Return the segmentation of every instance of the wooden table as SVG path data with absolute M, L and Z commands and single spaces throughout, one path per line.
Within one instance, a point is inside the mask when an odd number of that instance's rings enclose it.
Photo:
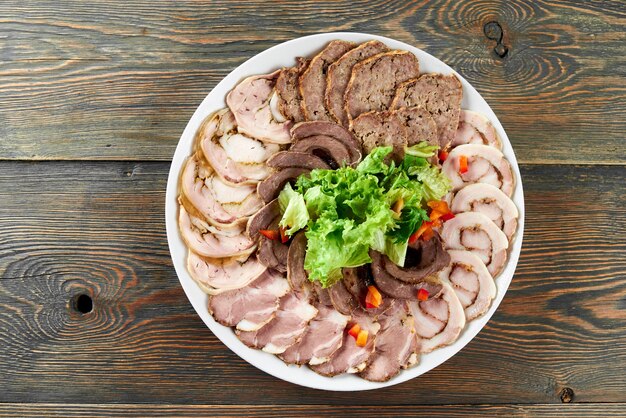
M 460 1 L 410 2 L 382 1 L 212 1 L 44 1 L 2 0 L 0 12 L 0 415 L 172 415 L 289 415 L 458 416 L 494 414 L 512 416 L 549 415 L 587 416 L 626 415 L 626 140 L 626 4 L 622 1 Z M 526 197 L 526 231 L 520 264 L 505 300 L 484 330 L 454 358 L 422 377 L 391 388 L 365 393 L 334 393 L 306 389 L 276 379 L 252 367 L 228 350 L 197 317 L 180 287 L 167 249 L 163 207 L 169 162 L 182 131 L 197 105 L 218 81 L 246 59 L 278 43 L 298 36 L 329 31 L 358 31 L 390 36 L 421 48 L 451 65 L 479 90 L 503 122 L 521 165 Z

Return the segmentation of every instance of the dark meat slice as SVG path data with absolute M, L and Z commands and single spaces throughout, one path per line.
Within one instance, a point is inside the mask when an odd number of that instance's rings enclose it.
M 284 68 L 278 76 L 275 88 L 278 96 L 278 108 L 281 114 L 292 121 L 297 122 L 304 120 L 301 104 L 302 99 L 298 85 L 298 81 L 299 77 L 309 64 L 310 60 L 300 57 L 296 57 L 296 67 Z
M 310 173 L 309 169 L 297 167 L 283 169 L 272 174 L 258 184 L 257 189 L 258 194 L 264 202 L 269 202 L 277 198 L 286 183 L 295 181 L 300 175 Z
M 435 232 L 433 237 L 429 241 L 418 240 L 408 246 L 405 264 L 403 267 L 398 266 L 385 256 L 383 258 L 384 267 L 389 274 L 402 281 L 413 284 L 418 283 L 442 270 L 450 264 L 450 256 L 444 248 L 443 243 L 439 234 Z
M 360 305 L 362 309 L 366 311 L 370 316 L 375 317 L 384 313 L 391 308 L 394 302 L 394 299 L 389 297 L 383 297 L 383 300 L 380 306 L 376 308 L 370 307 L 368 309 L 365 301 L 368 291 L 369 291 L 368 286 L 375 284 L 371 270 L 371 264 L 366 265 L 354 268 L 342 268 L 343 279 L 343 283 L 348 291 Z
M 395 109 L 403 107 L 420 106 L 430 112 L 437 125 L 439 137 L 439 144 L 442 149 L 447 147 L 454 139 L 459 122 L 463 92 L 460 80 L 453 74 L 449 75 L 435 74 L 425 74 L 417 78 L 407 81 L 399 86 L 391 106 Z
M 294 125 L 291 131 L 291 135 L 295 141 L 313 136 L 322 135 L 332 137 L 343 143 L 347 148 L 351 156 L 351 160 L 356 162 L 360 161 L 362 154 L 362 148 L 360 143 L 349 130 L 333 122 L 323 121 L 310 121 L 308 122 L 304 122 Z
M 345 285 L 343 281 L 340 281 L 328 288 L 328 293 L 330 297 L 332 304 L 336 310 L 345 315 L 350 315 L 356 310 L 360 308 L 360 304 L 358 300 L 349 292 Z
M 281 216 L 279 202 L 275 199 L 265 205 L 254 215 L 249 219 L 246 228 L 248 236 L 253 240 L 257 240 L 260 237 L 259 230 L 264 229 L 268 229 L 270 224 L 274 221 L 274 219 Z
M 354 161 L 347 148 L 343 143 L 330 136 L 319 135 L 297 140 L 289 150 L 300 152 L 310 153 L 319 157 L 327 163 L 334 169 L 346 165 L 351 165 L 357 161 Z
M 389 146 L 394 147 L 390 158 L 399 163 L 404 157 L 405 149 L 408 143 L 407 138 L 407 133 L 401 119 L 397 117 L 389 111 L 371 111 L 360 115 L 352 121 L 352 129 L 356 137 L 361 143 L 366 154 L 368 154 L 375 148 L 381 146 Z
M 323 288 L 319 283 L 320 282 L 315 282 L 314 281 L 313 286 L 318 302 L 323 305 L 328 306 L 333 306 L 329 291 L 327 288 Z
M 352 69 L 355 64 L 374 55 L 385 52 L 389 49 L 381 41 L 373 40 L 364 43 L 347 52 L 332 64 L 328 68 L 326 91 L 325 92 L 325 103 L 330 115 L 339 123 L 348 128 L 349 121 L 344 108 L 344 95 L 350 79 Z
M 289 246 L 284 244 L 278 240 L 273 240 L 261 235 L 259 242 L 259 246 L 257 252 L 257 257 L 260 263 L 269 268 L 271 268 L 283 273 L 287 272 L 287 263 Z M 267 229 L 274 230 L 278 230 L 281 217 L 279 214 L 269 225 Z
M 319 53 L 313 58 L 307 68 L 299 77 L 299 87 L 302 100 L 302 109 L 305 120 L 333 120 L 324 106 L 324 99 L 326 87 L 326 74 L 329 65 L 355 46 L 355 43 L 339 40 L 333 40 Z
M 307 153 L 292 151 L 282 151 L 275 154 L 267 160 L 266 164 L 270 167 L 277 169 L 280 169 L 292 167 L 305 168 L 310 170 L 317 169 L 328 169 L 331 167 L 326 162 L 317 156 Z
M 414 145 L 420 142 L 425 141 L 433 145 L 439 145 L 438 140 L 437 124 L 428 111 L 421 107 L 409 107 L 395 110 L 392 113 L 401 120 L 402 124 L 405 128 L 408 147 Z
M 405 51 L 392 51 L 375 55 L 354 65 L 344 97 L 344 105 L 348 119 L 351 121 L 361 114 L 366 112 L 387 110 L 391 104 L 397 88 L 400 84 L 419 75 L 419 63 L 417 59 L 412 53 Z
M 304 232 L 298 232 L 293 238 L 289 246 L 287 261 L 287 278 L 293 290 L 297 293 L 303 293 L 305 287 L 309 288 L 312 286 L 304 267 L 304 261 L 306 253 L 307 240 Z

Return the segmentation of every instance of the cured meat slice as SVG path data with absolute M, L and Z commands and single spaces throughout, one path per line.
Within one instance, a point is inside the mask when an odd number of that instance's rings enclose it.
M 439 144 L 442 149 L 448 147 L 454 138 L 459 122 L 460 109 L 463 92 L 460 80 L 453 74 L 449 75 L 435 74 L 424 74 L 417 78 L 406 81 L 398 87 L 391 107 L 395 109 L 405 107 L 420 106 L 430 112 L 436 123 L 439 136 Z
M 466 320 L 463 308 L 453 289 L 449 284 L 444 282 L 442 291 L 438 297 L 424 301 L 409 301 L 408 304 L 415 321 L 415 329 L 418 336 L 422 338 L 421 352 L 426 353 L 430 352 L 439 347 L 445 346 L 453 343 L 458 337 L 465 325 Z
M 506 262 L 509 242 L 505 234 L 486 215 L 476 212 L 465 212 L 456 214 L 454 218 L 444 223 L 442 230 L 442 237 L 449 249 L 468 250 L 475 254 L 483 261 L 492 277 L 496 277 L 503 268 Z
M 297 140 L 290 149 L 292 151 L 310 153 L 319 157 L 329 165 L 333 169 L 341 167 L 345 165 L 355 165 L 360 159 L 360 153 L 356 156 L 340 141 L 333 137 L 322 135 L 317 135 Z
M 289 120 L 282 122 L 277 121 L 272 112 L 270 104 L 277 78 L 282 70 L 278 70 L 270 74 L 253 76 L 243 80 L 230 91 L 226 98 L 226 102 L 236 120 L 239 131 L 254 138 L 267 142 L 279 144 L 286 144 L 291 143 L 290 129 L 293 123 Z
M 222 181 L 211 168 L 201 165 L 198 157 L 194 155 L 188 159 L 184 166 L 181 181 L 182 192 L 185 199 L 206 219 L 214 224 L 222 225 L 231 224 L 240 218 L 249 216 L 257 211 L 262 207 L 263 203 L 255 192 L 257 187 L 253 185 L 246 185 L 232 186 Z
M 485 183 L 474 183 L 466 186 L 457 192 L 452 200 L 451 209 L 454 213 L 467 212 L 479 212 L 484 214 L 490 218 L 505 234 L 510 241 L 515 233 L 517 226 L 517 219 L 519 215 L 518 209 L 509 197 L 496 187 Z
M 469 321 L 481 315 L 488 310 L 492 300 L 496 295 L 496 287 L 493 279 L 481 259 L 473 253 L 463 250 L 449 250 L 451 258 L 451 265 L 439 273 L 440 280 L 447 282 L 452 286 L 457 296 L 463 307 L 467 321 Z
M 322 364 L 316 365 L 310 365 L 310 368 L 317 373 L 329 377 L 344 373 L 357 373 L 363 370 L 375 347 L 376 335 L 380 328 L 380 324 L 367 314 L 356 310 L 350 322 L 359 324 L 361 330 L 365 330 L 369 333 L 366 345 L 363 347 L 358 346 L 354 338 L 345 331 L 341 347 L 333 354 L 330 360 Z
M 331 166 L 319 157 L 309 153 L 292 151 L 282 151 L 275 154 L 267 160 L 267 166 L 278 169 L 288 168 L 292 167 L 299 168 L 304 168 L 309 170 L 318 169 L 329 169 Z
M 417 59 L 412 53 L 405 51 L 391 51 L 375 55 L 358 63 L 353 66 L 350 79 L 344 97 L 344 107 L 348 118 L 350 122 L 362 113 L 387 110 L 391 104 L 397 88 L 400 84 L 419 75 L 419 63 Z
M 488 119 L 483 114 L 476 112 L 462 109 L 460 114 L 459 123 L 454 139 L 451 145 L 453 147 L 465 144 L 479 144 L 488 145 L 500 149 L 502 148 L 502 143 L 494 127 Z
M 251 331 L 258 330 L 274 318 L 279 306 L 279 301 L 289 290 L 289 286 L 284 277 L 268 270 L 251 283 L 243 288 L 209 296 L 208 309 L 212 316 L 222 325 L 235 327 L 243 331 Z
M 387 381 L 399 373 L 402 367 L 408 366 L 411 361 L 411 356 L 419 350 L 419 341 L 415 336 L 415 330 L 414 321 L 405 303 L 397 303 L 379 319 L 381 328 L 376 337 L 375 351 L 369 359 L 366 367 L 359 375 L 364 379 L 377 382 L 383 382 Z
M 299 87 L 302 100 L 302 108 L 305 120 L 332 120 L 324 104 L 324 99 L 326 88 L 326 76 L 329 65 L 331 64 L 355 46 L 355 43 L 339 40 L 333 40 L 321 51 L 313 58 L 307 68 L 299 77 Z
M 457 191 L 468 184 L 475 183 L 485 183 L 490 184 L 500 189 L 509 197 L 512 195 L 514 184 L 513 172 L 509 163 L 500 150 L 490 146 L 477 144 L 467 144 L 458 146 L 451 151 L 448 156 L 442 167 L 444 173 L 450 178 L 453 189 L 453 191 Z M 461 157 L 467 158 L 467 172 L 460 174 L 460 161 Z
M 428 111 L 421 107 L 403 107 L 389 112 L 399 118 L 406 131 L 407 145 L 411 146 L 423 141 L 425 141 L 433 145 L 439 145 L 438 140 L 438 132 L 436 122 Z
M 263 201 L 267 203 L 277 198 L 285 185 L 289 182 L 295 182 L 300 175 L 304 174 L 308 174 L 311 170 L 307 168 L 297 167 L 290 167 L 275 172 L 258 184 L 257 189 L 258 194 Z
M 381 42 L 376 40 L 372 40 L 361 44 L 347 52 L 333 63 L 329 66 L 326 81 L 325 102 L 326 108 L 335 121 L 346 127 L 350 124 L 343 105 L 345 92 L 349 82 L 353 66 L 357 63 L 374 55 L 384 52 L 388 50 L 387 46 Z
M 333 307 L 339 312 L 345 315 L 350 315 L 356 310 L 360 308 L 360 303 L 348 290 L 342 280 L 329 287 L 328 292 Z
M 310 137 L 324 136 L 333 138 L 342 143 L 347 149 L 350 155 L 350 160 L 354 162 L 360 161 L 362 154 L 362 150 L 360 142 L 354 136 L 351 132 L 342 126 L 333 122 L 323 121 L 309 121 L 296 124 L 291 130 L 292 136 L 296 141 Z
M 304 120 L 304 116 L 301 103 L 302 99 L 299 88 L 298 81 L 299 77 L 309 64 L 310 60 L 300 57 L 296 58 L 296 67 L 286 68 L 281 71 L 277 79 L 275 86 L 278 100 L 277 106 L 280 113 L 285 117 L 295 122 L 299 122 Z
M 182 205 L 179 208 L 179 228 L 182 237 L 190 250 L 202 256 L 212 258 L 222 258 L 246 255 L 252 252 L 255 246 L 255 242 L 247 237 L 244 229 L 244 225 L 227 229 L 221 229 L 218 227 L 210 225 L 196 216 L 190 215 Z
M 394 277 L 402 281 L 409 283 L 419 283 L 423 281 L 428 277 L 435 274 L 449 264 L 450 257 L 444 247 L 439 235 L 436 231 L 433 236 L 429 241 L 418 240 L 408 245 L 406 259 L 403 268 L 392 262 L 387 256 L 383 256 L 382 259 L 385 270 Z
M 218 294 L 227 291 L 238 289 L 246 286 L 255 280 L 268 269 L 260 263 L 254 255 L 244 259 L 235 258 L 215 259 L 200 256 L 189 250 L 187 261 L 187 266 L 189 273 L 203 291 L 208 294 Z

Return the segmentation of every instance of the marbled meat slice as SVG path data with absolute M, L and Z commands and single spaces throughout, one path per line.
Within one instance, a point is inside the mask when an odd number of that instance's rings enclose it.
M 299 78 L 310 62 L 307 58 L 298 57 L 296 60 L 296 66 L 282 69 L 280 74 L 277 79 L 275 88 L 278 98 L 278 110 L 285 117 L 295 122 L 299 122 L 304 120 L 304 116 L 301 103 L 302 99 L 299 88 Z
M 255 255 L 243 258 L 239 257 L 218 259 L 199 256 L 192 251 L 189 251 L 187 261 L 187 268 L 191 276 L 201 289 L 208 294 L 217 294 L 241 288 L 246 286 L 255 280 L 268 269 L 260 263 Z
M 453 147 L 465 144 L 480 144 L 492 146 L 501 150 L 502 148 L 502 143 L 493 125 L 485 115 L 477 112 L 462 109 L 460 114 L 459 123 L 454 139 L 451 145 Z

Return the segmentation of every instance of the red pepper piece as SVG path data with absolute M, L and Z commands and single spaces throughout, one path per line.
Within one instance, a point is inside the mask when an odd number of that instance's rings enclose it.
M 280 240 L 280 235 L 279 231 L 275 230 L 267 230 L 263 229 L 265 230 L 259 230 L 259 233 L 271 240 Z
M 290 238 L 287 234 L 286 232 L 286 228 L 284 227 L 279 227 L 280 238 L 282 243 L 284 244 L 288 242 Z
M 350 335 L 356 339 L 357 338 L 360 331 L 361 330 L 359 324 L 355 324 L 349 329 L 348 334 Z
M 426 289 L 422 288 L 420 289 L 419 289 L 417 293 L 417 297 L 419 301 L 425 301 L 427 300 L 429 296 L 429 292 Z
M 454 218 L 455 216 L 452 212 L 448 212 L 450 213 L 443 214 L 440 219 L 444 221 L 447 221 Z
M 433 222 L 423 222 L 421 226 L 418 229 L 409 239 L 409 244 L 413 244 L 414 243 L 428 230 L 432 228 L 433 224 Z
M 382 296 L 381 294 L 375 286 L 371 285 L 369 286 L 368 287 L 368 291 L 365 299 L 366 307 L 367 308 L 377 308 L 381 305 L 382 301 Z
M 462 174 L 466 173 L 468 170 L 468 160 L 467 156 L 463 155 L 462 154 L 459 158 L 459 173 Z
M 444 150 L 440 150 L 438 153 L 438 157 L 440 161 L 441 162 L 445 162 L 449 154 L 448 152 Z

